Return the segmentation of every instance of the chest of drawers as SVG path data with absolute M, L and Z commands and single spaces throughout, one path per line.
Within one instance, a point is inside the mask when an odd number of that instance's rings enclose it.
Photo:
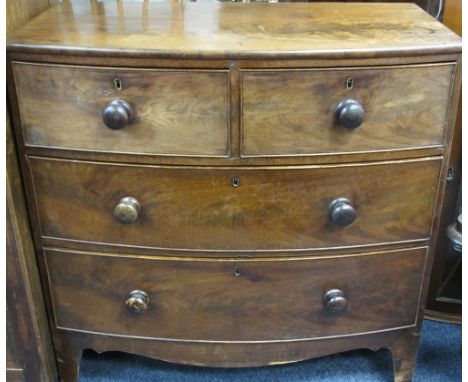
M 71 3 L 56 5 L 18 31 L 8 42 L 8 85 L 17 144 L 60 373 L 64 382 L 76 381 L 82 349 L 129 352 L 178 363 L 224 367 L 242 367 L 287 363 L 358 348 L 392 350 L 396 382 L 411 381 L 434 246 L 433 232 L 438 223 L 460 80 L 460 39 L 413 4 L 257 4 Z

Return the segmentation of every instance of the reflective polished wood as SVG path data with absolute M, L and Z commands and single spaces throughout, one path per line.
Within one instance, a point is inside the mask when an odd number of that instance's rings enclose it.
M 140 246 L 167 250 L 186 249 L 200 251 L 260 251 L 320 249 L 398 242 L 424 242 L 429 238 L 440 165 L 440 158 L 394 162 L 359 163 L 345 167 L 336 166 L 221 168 L 210 168 L 142 166 L 127 166 L 122 164 L 88 163 L 29 157 L 29 165 L 31 169 L 37 209 L 42 235 L 48 239 L 71 240 L 87 243 L 106 243 L 117 246 Z M 356 211 L 356 219 L 346 227 L 334 223 L 329 209 L 331 202 L 340 197 L 349 198 Z M 122 224 L 114 217 L 115 209 L 125 197 L 136 198 L 141 206 L 141 211 L 129 210 L 131 224 Z M 232 185 L 232 176 L 237 176 L 240 182 L 238 188 Z
M 36 18 L 25 27 L 16 32 L 9 42 L 10 50 L 60 54 L 130 56 L 150 56 L 178 58 L 291 58 L 400 56 L 405 55 L 432 54 L 435 48 L 449 54 L 460 50 L 460 38 L 414 4 L 312 3 L 256 4 L 208 3 L 134 3 L 121 1 L 117 4 L 104 2 L 67 2 L 54 7 Z
M 16 62 L 13 66 L 25 134 L 25 143 L 31 146 L 52 147 L 68 149 L 177 155 L 226 156 L 228 148 L 229 109 L 228 94 L 228 71 L 202 71 L 130 70 L 126 68 L 100 68 L 54 65 L 34 65 Z M 106 125 L 103 114 L 112 101 L 128 102 L 133 117 L 118 129 L 113 129 Z M 120 80 L 120 87 L 116 89 L 115 80 Z
M 455 66 L 451 64 L 436 65 L 404 66 L 358 69 L 354 68 L 277 71 L 241 71 L 242 111 L 242 155 L 247 157 L 282 156 L 368 151 L 379 151 L 443 145 L 449 98 Z M 363 109 L 360 123 L 352 128 L 341 126 L 336 110 L 345 100 L 353 99 Z M 350 86 L 346 81 L 352 81 Z

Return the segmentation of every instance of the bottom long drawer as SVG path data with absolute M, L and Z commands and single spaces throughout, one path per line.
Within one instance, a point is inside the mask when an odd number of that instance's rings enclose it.
M 419 302 L 427 247 L 366 254 L 268 259 L 226 259 L 151 257 L 112 255 L 46 249 L 45 256 L 56 325 L 60 328 L 118 335 L 179 340 L 234 342 L 269 341 L 310 339 L 364 333 L 414 325 Z

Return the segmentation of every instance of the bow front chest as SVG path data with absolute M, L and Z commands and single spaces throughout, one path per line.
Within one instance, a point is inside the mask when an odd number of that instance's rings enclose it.
M 460 83 L 461 39 L 413 4 L 264 4 L 68 2 L 53 7 L 16 32 L 8 42 L 8 83 L 17 145 L 60 373 L 64 382 L 76 382 L 82 349 L 129 352 L 178 363 L 224 367 L 245 367 L 292 362 L 358 348 L 391 349 L 396 381 L 411 381 L 434 248 L 433 232 L 437 229 Z

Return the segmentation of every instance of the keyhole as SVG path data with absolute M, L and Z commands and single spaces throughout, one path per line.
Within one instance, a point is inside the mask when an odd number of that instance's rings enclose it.
M 238 277 L 240 276 L 240 268 L 236 268 L 235 271 L 235 276 Z
M 354 82 L 353 78 L 348 78 L 346 82 L 346 88 L 348 89 L 352 89 L 354 84 Z
M 122 82 L 119 78 L 115 78 L 117 79 L 114 79 L 114 86 L 117 91 L 120 91 L 122 88 Z
M 239 177 L 235 176 L 234 175 L 231 179 L 232 186 L 234 187 L 238 187 L 240 185 L 240 181 Z

